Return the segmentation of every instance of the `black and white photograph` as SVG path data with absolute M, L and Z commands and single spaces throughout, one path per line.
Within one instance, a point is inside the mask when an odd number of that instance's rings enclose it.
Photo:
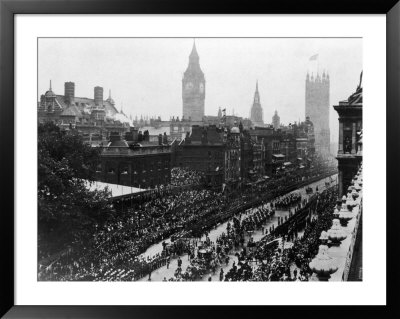
M 363 281 L 363 241 L 362 237 L 363 185 L 363 39 L 359 37 L 253 37 L 178 37 L 118 38 L 38 37 L 37 45 L 37 281 L 132 282 L 212 282 L 327 281 L 332 282 Z

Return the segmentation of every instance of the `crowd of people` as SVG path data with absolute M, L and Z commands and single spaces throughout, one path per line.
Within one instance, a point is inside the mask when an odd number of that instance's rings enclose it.
M 300 193 L 294 192 L 296 193 L 291 193 L 282 197 L 275 201 L 275 208 L 278 210 L 286 210 L 287 208 L 292 206 L 301 202 L 302 197 Z
M 315 198 L 314 207 L 316 207 L 315 216 L 307 216 L 307 226 L 305 227 L 303 236 L 300 239 L 297 235 L 303 226 L 299 222 L 298 228 L 294 228 L 285 236 L 281 237 L 282 244 L 278 245 L 278 239 L 274 238 L 274 233 L 268 237 L 269 241 L 259 241 L 255 250 L 243 250 L 240 255 L 238 267 L 230 269 L 225 278 L 228 281 L 308 281 L 313 273 L 309 267 L 309 263 L 318 251 L 319 241 L 319 237 L 322 231 L 327 230 L 331 227 L 333 218 L 333 211 L 336 204 L 337 192 L 336 188 L 329 188 Z M 291 247 L 285 248 L 285 241 L 293 239 Z M 253 266 L 249 265 L 253 262 Z
M 248 207 L 254 207 L 269 198 L 281 195 L 292 187 L 298 187 L 299 183 L 306 182 L 330 172 L 321 168 L 300 173 L 270 179 L 265 183 L 254 188 L 241 189 L 239 193 L 225 194 L 205 189 L 189 189 L 178 192 L 165 192 L 161 197 L 157 192 L 147 195 L 146 199 L 112 215 L 104 225 L 96 225 L 96 230 L 90 243 L 82 243 L 81 247 L 76 247 L 65 256 L 61 256 L 49 265 L 39 265 L 38 280 L 136 280 L 149 271 L 167 263 L 167 255 L 159 254 L 150 259 L 141 256 L 150 246 L 166 239 L 171 236 L 182 237 L 189 235 L 193 237 L 200 237 L 208 230 Z M 276 209 L 260 209 L 240 223 L 240 227 L 244 230 L 259 229 L 263 223 Z
M 204 190 L 188 190 L 183 192 L 162 197 L 155 196 L 152 200 L 114 216 L 103 225 L 98 225 L 98 230 L 93 236 L 91 248 L 84 251 L 75 251 L 70 255 L 68 260 L 60 259 L 57 263 L 62 264 L 65 271 L 54 274 L 53 267 L 48 268 L 54 280 L 60 280 L 70 272 L 71 264 L 75 262 L 80 266 L 72 269 L 74 274 L 80 273 L 79 278 L 90 280 L 89 277 L 104 273 L 101 269 L 119 266 L 130 269 L 133 263 L 138 262 L 139 255 L 146 251 L 148 247 L 173 235 L 178 238 L 180 234 L 184 235 L 184 228 L 195 216 L 213 205 L 207 200 L 211 197 L 218 199 L 212 191 Z M 42 278 L 50 278 L 41 272 Z
M 204 173 L 187 168 L 181 167 L 175 167 L 171 169 L 171 180 L 170 184 L 174 186 L 191 185 L 198 185 L 204 182 Z

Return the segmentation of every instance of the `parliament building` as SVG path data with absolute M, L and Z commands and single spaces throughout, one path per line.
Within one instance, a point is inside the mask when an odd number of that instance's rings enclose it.
M 184 74 L 182 81 L 182 89 L 183 111 L 183 120 L 187 119 L 193 121 L 202 121 L 205 114 L 205 78 L 203 73 L 200 67 L 199 60 L 199 56 L 197 52 L 195 42 L 189 57 L 189 64 Z
M 329 98 L 330 82 L 329 75 L 324 72 L 321 77 L 317 72 L 316 78 L 311 74 L 311 78 L 307 72 L 305 87 L 305 115 L 310 118 L 314 125 L 315 143 L 316 152 L 322 155 L 328 155 L 330 152 L 330 140 L 329 117 Z

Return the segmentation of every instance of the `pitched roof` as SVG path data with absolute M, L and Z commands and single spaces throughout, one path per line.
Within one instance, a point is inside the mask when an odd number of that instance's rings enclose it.
M 63 112 L 59 115 L 62 116 L 78 116 L 82 114 L 79 110 L 75 105 L 72 105 L 63 110 Z
M 83 112 L 85 108 L 90 107 L 96 107 L 94 100 L 94 99 L 87 98 L 83 97 L 74 97 L 74 103 L 80 112 Z M 105 100 L 107 101 L 103 101 L 103 103 L 106 113 L 116 114 L 118 111 L 113 104 L 110 103 L 110 100 Z M 56 99 L 63 109 L 65 109 L 69 106 L 66 102 L 65 96 L 61 95 L 56 95 Z

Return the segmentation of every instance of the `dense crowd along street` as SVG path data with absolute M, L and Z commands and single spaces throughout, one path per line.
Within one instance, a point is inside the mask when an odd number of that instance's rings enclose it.
M 174 186 L 193 185 L 198 185 L 202 182 L 204 178 L 204 174 L 200 172 L 181 167 L 175 167 L 171 169 L 171 182 L 170 184 Z
M 67 39 L 45 41 L 68 42 L 68 46 L 43 44 L 44 67 L 38 86 L 37 115 L 38 176 L 37 191 L 37 281 L 187 281 L 309 281 L 318 280 L 346 281 L 350 273 L 360 273 L 360 263 L 353 267 L 353 252 L 362 247 L 357 236 L 362 214 L 362 161 L 363 139 L 362 116 L 363 93 L 362 82 L 362 46 L 359 40 L 326 39 L 217 39 L 200 38 L 198 42 L 193 39 L 178 38 L 138 40 L 133 39 L 113 39 L 112 49 L 119 50 L 121 58 L 112 62 L 143 73 L 138 77 L 129 72 L 104 82 L 104 76 L 94 71 L 92 81 L 83 80 L 80 66 L 85 65 L 89 71 L 111 61 L 106 52 L 89 61 L 85 52 Z M 70 80 L 64 79 L 55 62 L 53 48 L 66 47 L 75 52 L 62 57 L 67 61 L 74 57 Z M 271 51 L 266 60 L 265 50 L 287 51 L 284 61 Z M 103 52 L 109 39 L 90 44 Z M 347 56 L 338 67 L 332 62 L 339 56 Z M 111 97 L 111 87 L 107 87 L 108 99 L 103 85 L 115 86 L 115 98 Z M 256 74 L 263 68 L 272 69 L 261 77 Z M 302 50 L 319 47 L 321 53 Z M 226 78 L 230 71 L 240 76 Z M 153 60 L 152 55 L 163 55 L 161 59 Z M 129 102 L 123 110 L 121 99 Z M 242 59 L 252 52 L 253 59 Z M 290 83 L 290 89 L 278 83 Z M 222 73 L 220 67 L 229 69 Z
M 236 215 L 233 219 L 211 230 L 199 240 L 197 238 L 192 244 L 192 253 L 180 257 L 184 264 L 179 268 L 175 259 L 170 265 L 154 271 L 151 275 L 151 280 L 177 281 L 194 280 L 186 275 L 181 269 L 176 274 L 176 269 L 188 267 L 192 273 L 194 268 L 198 275 L 195 280 L 220 280 L 221 273 L 227 274 L 224 280 L 245 280 L 241 276 L 236 275 L 230 278 L 239 267 L 239 273 L 243 272 L 244 268 L 253 267 L 262 263 L 254 256 L 266 256 L 264 251 L 273 251 L 278 252 L 282 247 L 290 248 L 297 239 L 303 238 L 306 233 L 315 223 L 308 227 L 304 224 L 309 225 L 316 220 L 317 214 L 314 206 L 318 195 L 307 196 L 303 187 L 304 200 L 302 205 L 292 207 L 291 211 L 275 211 L 272 202 Z M 306 218 L 298 220 L 287 235 L 284 241 L 274 238 L 279 236 L 273 232 L 280 229 L 279 223 L 281 219 L 283 225 L 293 217 L 301 216 L 303 211 L 307 211 Z M 326 179 L 313 184 L 314 188 L 318 187 L 322 190 L 328 184 L 330 196 L 321 196 L 318 201 L 322 201 L 328 198 L 334 201 L 335 183 L 329 183 Z M 198 251 L 204 250 L 209 251 L 210 264 L 200 266 L 196 264 L 197 260 L 189 259 L 189 255 L 195 256 Z M 246 231 L 249 222 L 258 220 L 266 216 L 266 223 L 254 227 L 255 231 Z M 300 277 L 300 271 L 291 260 L 292 278 L 293 272 L 299 274 L 298 279 L 306 280 L 306 276 Z M 266 280 L 264 275 L 263 279 L 250 277 L 246 280 Z M 210 265 L 216 265 L 215 273 Z M 141 280 L 149 280 L 147 276 Z M 226 257 L 230 258 L 226 264 Z M 242 262 L 239 266 L 239 258 Z M 242 263 L 244 257 L 246 262 Z
M 206 189 L 186 190 L 179 193 L 163 193 L 162 197 L 155 195 L 146 201 L 118 213 L 102 225 L 98 225 L 91 244 L 78 250 L 72 249 L 65 252 L 53 263 L 44 267 L 39 266 L 39 277 L 43 280 L 138 280 L 145 277 L 152 271 L 173 262 L 176 256 L 187 253 L 194 257 L 194 242 L 198 243 L 202 235 L 230 218 L 246 209 L 266 204 L 267 198 L 275 198 L 289 189 L 297 186 L 322 177 L 328 171 L 321 169 L 315 169 L 310 171 L 305 176 L 300 174 L 280 177 L 266 181 L 263 185 L 257 185 L 256 189 L 245 189 L 240 192 L 241 197 L 220 193 Z M 275 211 L 275 207 L 270 207 L 260 210 L 243 220 L 240 229 L 248 233 L 260 228 L 263 223 Z M 301 201 L 300 196 L 295 192 L 277 199 L 276 205 L 280 208 L 299 205 Z M 164 242 L 173 235 L 174 241 L 164 245 L 163 249 L 152 255 L 144 254 L 151 245 Z M 242 244 L 243 239 L 237 234 L 236 243 Z M 218 260 L 222 261 L 227 257 L 220 252 Z M 272 229 L 265 229 L 265 234 L 273 232 L 275 225 Z M 184 278 L 194 278 L 186 273 Z M 284 222 L 283 216 L 278 225 Z M 182 276 L 186 272 L 181 270 Z

